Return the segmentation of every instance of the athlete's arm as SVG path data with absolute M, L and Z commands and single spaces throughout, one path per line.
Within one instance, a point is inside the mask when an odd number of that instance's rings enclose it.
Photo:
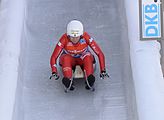
M 89 34 L 85 32 L 84 35 L 84 37 L 87 41 L 87 43 L 92 49 L 98 57 L 99 59 L 100 67 L 100 71 L 104 71 L 105 69 L 105 57 L 102 51 L 98 45 L 94 40 L 95 39 L 91 38 Z
M 57 67 L 56 63 L 57 59 L 62 51 L 63 48 L 65 43 L 65 39 L 64 36 L 62 36 L 59 41 L 56 45 L 56 46 L 52 54 L 50 61 L 51 69 L 52 69 L 52 73 L 57 73 Z

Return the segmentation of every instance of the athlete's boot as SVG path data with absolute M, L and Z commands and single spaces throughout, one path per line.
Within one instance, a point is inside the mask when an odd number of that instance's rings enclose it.
M 88 90 L 92 88 L 93 88 L 94 83 L 95 81 L 95 79 L 94 74 L 93 76 L 92 74 L 88 76 L 86 82 L 85 81 L 86 85 L 85 88 Z
M 67 89 L 72 90 L 76 89 L 75 88 L 73 84 L 73 81 L 66 77 L 63 77 L 62 82 L 66 88 Z

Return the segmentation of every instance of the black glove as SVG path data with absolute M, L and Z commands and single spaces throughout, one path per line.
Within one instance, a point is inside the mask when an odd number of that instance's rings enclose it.
M 54 77 L 56 81 L 57 80 L 59 79 L 59 75 L 56 73 L 54 71 L 50 77 L 50 80 L 53 76 Z
M 104 77 L 109 77 L 108 72 L 107 74 L 106 70 L 103 70 L 102 72 L 101 70 L 100 77 L 102 79 L 106 78 Z

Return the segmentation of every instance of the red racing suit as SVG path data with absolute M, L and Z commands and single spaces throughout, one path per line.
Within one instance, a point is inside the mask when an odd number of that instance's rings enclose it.
M 59 56 L 60 55 L 59 63 L 62 67 L 62 69 L 64 77 L 66 77 L 70 79 L 72 76 L 72 70 L 76 65 L 80 65 L 86 74 L 87 78 L 90 74 L 93 74 L 93 64 L 94 58 L 90 51 L 89 52 L 89 47 L 93 50 L 98 57 L 99 59 L 100 71 L 106 70 L 105 69 L 105 59 L 104 55 L 102 51 L 95 41 L 90 36 L 87 32 L 83 32 L 85 33 L 81 36 L 79 41 L 77 42 L 79 43 L 73 44 L 69 39 L 69 38 L 66 33 L 62 35 L 62 36 L 56 46 L 51 57 L 50 62 L 51 67 L 52 71 L 57 73 L 57 64 L 56 66 L 57 59 Z

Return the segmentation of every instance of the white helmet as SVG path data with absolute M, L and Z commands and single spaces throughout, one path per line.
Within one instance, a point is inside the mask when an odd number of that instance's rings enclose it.
M 76 20 L 73 20 L 69 22 L 67 26 L 67 35 L 73 37 L 78 37 L 82 35 L 83 35 L 83 25 L 80 21 Z

